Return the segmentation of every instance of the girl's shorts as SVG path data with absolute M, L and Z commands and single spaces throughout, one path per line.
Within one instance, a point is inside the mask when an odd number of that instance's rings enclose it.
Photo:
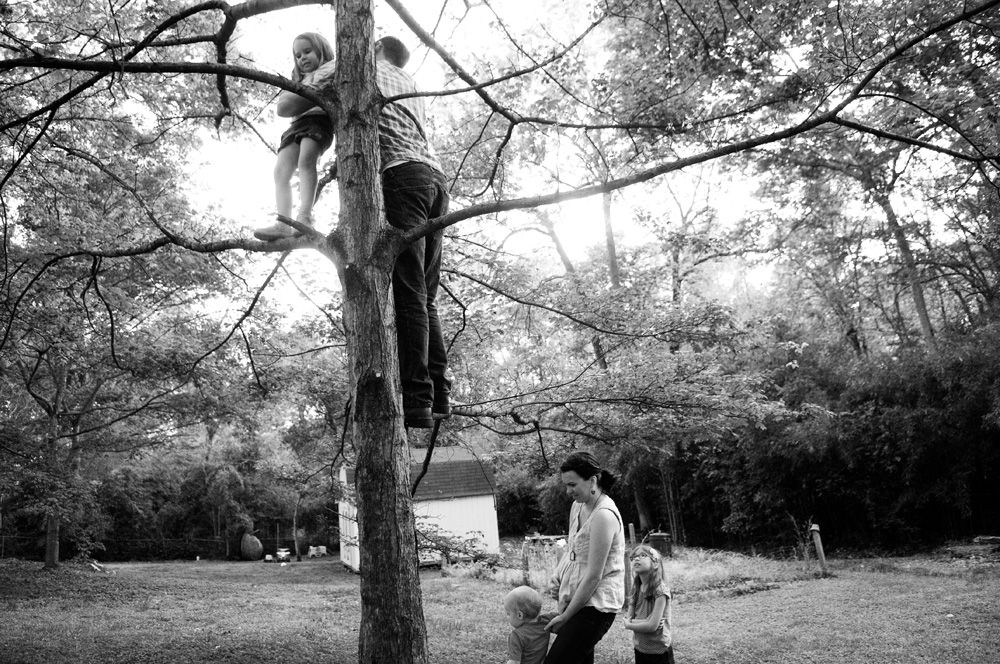
M 334 134 L 332 123 L 328 115 L 324 114 L 307 114 L 295 119 L 287 130 L 282 134 L 278 150 L 279 152 L 286 147 L 294 143 L 300 143 L 303 138 L 309 138 L 315 141 L 320 147 L 320 153 L 325 152 L 332 145 Z

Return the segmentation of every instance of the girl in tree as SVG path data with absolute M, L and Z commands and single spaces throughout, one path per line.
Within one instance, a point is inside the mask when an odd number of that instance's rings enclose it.
M 630 558 L 634 575 L 633 590 L 627 619 L 624 624 L 625 629 L 633 631 L 636 664 L 674 664 L 670 626 L 670 591 L 665 582 L 660 551 L 647 545 L 640 545 L 633 550 Z
M 292 99 L 302 99 L 298 94 L 283 90 L 278 97 L 277 112 L 280 117 L 293 117 L 290 127 L 282 134 L 274 174 L 277 222 L 254 231 L 255 238 L 267 241 L 299 236 L 301 233 L 289 225 L 292 206 L 291 178 L 297 169 L 299 177 L 299 210 L 295 220 L 312 226 L 312 211 L 316 193 L 318 158 L 332 145 L 334 130 L 332 121 L 322 108 L 315 106 L 294 116 L 283 110 Z M 334 71 L 334 55 L 330 43 L 318 33 L 308 32 L 299 35 L 293 41 L 292 49 L 294 62 L 292 80 L 303 85 L 317 86 Z

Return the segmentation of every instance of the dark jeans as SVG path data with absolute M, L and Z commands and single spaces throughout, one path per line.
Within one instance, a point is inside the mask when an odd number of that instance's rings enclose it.
M 649 654 L 634 650 L 636 664 L 674 664 L 674 657 L 672 647 L 669 647 L 666 652 L 658 654 Z
M 584 607 L 562 625 L 545 658 L 545 664 L 594 664 L 594 648 L 613 624 L 616 614 L 602 612 L 592 607 Z
M 403 401 L 404 408 L 429 407 L 434 403 L 447 403 L 450 392 L 450 381 L 446 378 L 447 356 L 436 304 L 441 265 L 443 232 L 439 231 L 407 246 L 396 260 L 392 278 Z M 426 165 L 418 162 L 408 162 L 383 171 L 382 186 L 388 224 L 399 229 L 408 230 L 447 213 L 449 201 L 444 175 Z

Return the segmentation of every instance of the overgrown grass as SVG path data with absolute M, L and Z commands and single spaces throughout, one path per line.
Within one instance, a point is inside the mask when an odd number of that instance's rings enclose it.
M 818 570 L 815 563 L 788 561 L 778 561 L 758 556 L 748 556 L 727 552 L 681 548 L 664 562 L 670 585 L 676 595 L 689 594 L 738 594 L 779 582 L 807 579 L 815 577 Z M 498 565 L 493 561 L 453 565 L 444 572 L 453 576 L 489 579 L 505 585 L 515 586 L 525 584 L 544 591 L 563 550 L 552 547 L 528 548 L 527 573 L 522 559 L 523 552 L 519 548 L 507 546 Z
M 0 560 L 0 663 L 5 664 L 56 664 L 250 662 L 286 664 L 305 662 L 345 663 L 356 661 L 360 579 L 329 558 L 281 566 L 261 563 L 211 562 L 141 563 L 110 565 L 107 573 L 68 563 L 55 572 L 42 571 L 41 564 Z M 1000 662 L 1000 570 L 995 563 L 901 559 L 831 561 L 832 577 L 816 578 L 815 569 L 803 563 L 696 550 L 681 550 L 667 565 L 676 596 L 673 614 L 677 657 L 684 663 L 809 663 L 834 660 L 886 664 L 932 661 L 953 664 L 982 664 Z M 432 663 L 502 662 L 508 629 L 500 603 L 507 590 L 521 581 L 518 569 L 453 568 L 421 574 Z M 633 662 L 631 639 L 619 619 L 598 647 L 598 663 Z

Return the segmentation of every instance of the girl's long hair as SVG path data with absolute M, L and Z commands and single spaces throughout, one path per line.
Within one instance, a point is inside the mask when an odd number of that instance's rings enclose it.
M 640 553 L 645 553 L 653 563 L 649 581 L 645 588 L 639 574 L 634 575 L 631 601 L 633 614 L 641 598 L 652 602 L 659 591 L 666 595 L 669 591 L 664 577 L 662 556 L 658 550 L 646 544 L 640 544 L 634 548 L 630 555 L 630 558 Z
M 319 55 L 320 60 L 319 66 L 334 59 L 334 52 L 331 45 L 328 40 L 318 33 L 314 32 L 306 32 L 296 36 L 293 40 L 293 53 L 295 41 L 302 40 L 309 41 L 312 46 L 314 51 Z M 296 82 L 302 81 L 304 74 L 293 56 L 293 64 L 292 80 Z

